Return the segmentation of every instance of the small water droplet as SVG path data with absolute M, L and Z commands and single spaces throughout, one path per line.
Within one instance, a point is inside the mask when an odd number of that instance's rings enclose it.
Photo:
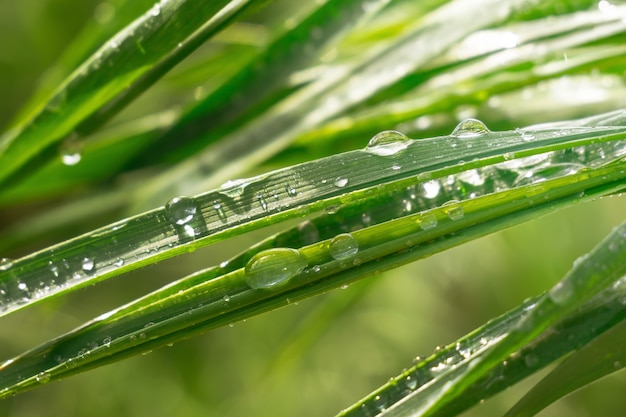
M 223 297 L 223 301 L 226 303 L 230 302 L 231 297 L 228 295 L 224 295 Z
M 347 178 L 343 178 L 339 177 L 335 179 L 334 183 L 337 187 L 341 188 L 345 187 L 348 183 L 348 179 Z
M 60 148 L 61 160 L 64 165 L 69 166 L 73 166 L 77 164 L 81 161 L 82 157 L 82 142 L 78 140 L 75 134 L 73 134 L 62 143 Z
M 412 391 L 416 389 L 417 387 L 417 379 L 413 378 L 410 375 L 405 378 L 405 383 L 407 388 Z
M 160 14 L 161 10 L 160 4 L 158 3 L 157 3 L 150 9 L 149 14 L 154 17 L 158 16 Z
M 419 226 L 422 230 L 430 230 L 436 227 L 438 223 L 438 219 L 434 213 L 423 213 L 418 217 L 417 222 Z
M 573 286 L 571 282 L 566 279 L 566 280 L 559 282 L 549 290 L 548 294 L 550 299 L 557 305 L 565 305 L 569 303 L 575 295 L 575 291 Z
M 536 367 L 537 366 L 539 362 L 539 358 L 534 354 L 528 353 L 530 354 L 525 355 L 524 358 L 524 362 L 527 367 L 532 368 Z
M 261 207 L 264 211 L 267 211 L 268 207 L 266 202 L 265 199 L 261 193 L 257 194 L 257 199 Z
M 49 373 L 45 372 L 40 372 L 40 373 L 36 375 L 36 381 L 42 384 L 49 382 L 51 377 Z
M 450 200 L 442 205 L 442 207 L 446 207 L 444 209 L 445 212 L 451 220 L 461 220 L 464 216 L 464 212 L 463 208 L 458 201 L 454 200 Z
M 297 190 L 295 187 L 288 184 L 286 186 L 285 184 L 285 189 L 288 195 L 292 197 L 296 196 L 297 194 Z
M 196 214 L 198 210 L 198 207 L 192 197 L 180 196 L 182 197 L 175 197 L 170 200 L 165 207 L 166 212 L 171 222 L 177 225 L 184 225 L 190 222 Z
M 372 138 L 367 145 L 366 151 L 381 156 L 387 156 L 392 155 L 408 147 L 412 141 L 404 134 L 393 130 L 381 131 Z
M 91 272 L 94 270 L 95 264 L 93 259 L 86 257 L 82 260 L 82 267 L 83 271 L 87 272 Z
M 346 259 L 356 255 L 359 249 L 357 240 L 349 233 L 344 233 L 338 235 L 331 239 L 329 246 L 329 251 L 332 257 L 336 260 Z
M 523 140 L 528 142 L 531 141 L 535 139 L 535 137 L 534 133 L 524 130 L 520 130 L 521 135 L 522 139 Z
M 490 131 L 482 121 L 473 118 L 469 118 L 460 122 L 455 128 L 450 135 L 460 138 L 465 138 L 481 136 L 486 134 L 490 132 Z
M 307 265 L 306 259 L 302 256 L 298 250 L 289 248 L 275 248 L 260 252 L 252 257 L 247 264 L 245 268 L 245 279 L 249 286 L 254 289 L 269 288 L 285 283 L 290 279 L 304 270 Z
M 330 205 L 326 207 L 325 207 L 324 211 L 328 214 L 331 215 L 337 213 L 338 209 L 339 211 L 339 206 L 337 205 Z
M 375 396 L 374 400 L 374 404 L 377 410 L 381 412 L 385 411 L 387 407 L 387 403 L 385 398 L 383 394 L 382 393 L 380 394 Z
M 7 270 L 11 268 L 13 264 L 13 260 L 9 258 L 3 258 L 0 258 L 0 271 L 2 271 Z
M 124 265 L 124 260 L 122 258 L 118 258 L 114 263 L 115 266 L 120 267 Z

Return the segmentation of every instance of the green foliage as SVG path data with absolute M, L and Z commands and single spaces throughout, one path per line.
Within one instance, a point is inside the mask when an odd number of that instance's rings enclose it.
M 626 226 L 620 225 L 566 273 L 568 264 L 621 220 L 620 198 L 598 201 L 604 196 L 620 196 L 626 187 L 626 128 L 623 37 L 626 7 L 608 2 L 497 0 L 439 2 L 373 1 L 219 1 L 103 2 L 83 9 L 52 0 L 49 5 L 86 18 L 62 39 L 50 39 L 47 48 L 66 50 L 0 137 L 0 252 L 0 307 L 7 361 L 0 366 L 0 396 L 7 415 L 47 413 L 53 400 L 56 413 L 160 414 L 175 406 L 180 415 L 313 415 L 337 413 L 347 416 L 455 416 L 488 399 L 476 412 L 501 415 L 522 397 L 506 416 L 532 415 L 573 391 L 622 368 Z M 495 396 L 556 361 L 562 362 L 525 395 Z M 425 349 L 454 340 L 376 388 L 420 349 Z M 3 5 L 6 14 L 31 13 L 27 6 Z M 174 348 L 100 367 L 176 343 Z M 32 72 L 24 71 L 15 84 L 34 83 Z M 573 415 L 564 399 L 554 411 Z M 76 374 L 82 374 L 23 394 L 27 390 Z M 14 50 L 16 68 L 28 61 Z M 528 225 L 475 240 L 531 220 Z M 301 302 L 299 307 L 258 314 Z M 86 392 L 73 406 L 77 388 Z M 446 251 L 432 260 L 410 263 Z

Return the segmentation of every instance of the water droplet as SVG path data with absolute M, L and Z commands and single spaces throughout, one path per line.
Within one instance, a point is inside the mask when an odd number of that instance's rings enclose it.
M 374 404 L 377 410 L 381 412 L 385 411 L 387 407 L 387 403 L 385 398 L 383 394 L 382 393 L 380 394 L 375 396 L 374 400 Z
M 524 358 L 524 362 L 527 367 L 532 368 L 536 367 L 537 366 L 539 362 L 539 358 L 534 354 L 528 353 L 530 354 L 525 355 Z
M 417 387 L 417 379 L 413 378 L 410 375 L 405 378 L 405 383 L 408 389 L 412 391 L 416 389 Z
M 535 139 L 535 137 L 534 133 L 524 130 L 520 130 L 519 133 L 521 134 L 522 140 L 529 142 Z
M 422 230 L 430 230 L 436 227 L 438 223 L 438 219 L 434 213 L 423 213 L 418 217 L 417 222 L 419 226 Z
M 329 246 L 329 251 L 332 257 L 336 260 L 346 259 L 351 257 L 355 255 L 359 251 L 358 243 L 354 237 L 348 233 L 343 233 L 345 234 L 340 234 L 331 239 Z
M 45 372 L 40 372 L 40 373 L 36 375 L 36 381 L 42 384 L 49 382 L 51 377 L 49 373 Z
M 451 220 L 461 220 L 464 216 L 464 212 L 463 208 L 458 201 L 454 200 L 450 200 L 442 205 L 442 207 L 446 207 L 444 209 L 445 212 Z
M 160 14 L 161 10 L 160 4 L 158 3 L 157 3 L 150 9 L 149 14 L 154 17 L 158 16 Z
M 412 141 L 404 134 L 393 130 L 381 131 L 372 138 L 367 145 L 366 151 L 381 156 L 387 156 L 392 155 L 408 147 Z
M 331 215 L 337 213 L 338 209 L 339 211 L 339 206 L 337 205 L 330 205 L 326 207 L 325 207 L 324 211 L 328 214 Z
M 231 297 L 228 295 L 224 295 L 223 297 L 223 301 L 226 303 L 227 303 L 230 301 Z
M 348 183 L 348 179 L 347 178 L 343 178 L 339 177 L 335 179 L 334 183 L 337 187 L 341 188 L 345 187 Z
M 13 264 L 13 260 L 9 258 L 3 258 L 0 258 L 0 271 L 2 271 L 7 270 L 11 268 Z
M 77 138 L 75 134 L 72 134 L 68 139 L 63 142 L 60 148 L 61 160 L 64 165 L 69 166 L 73 166 L 77 164 L 81 161 L 82 157 L 82 143 Z
M 557 305 L 565 305 L 569 303 L 575 295 L 575 291 L 573 286 L 569 280 L 565 280 L 559 282 L 549 290 L 548 294 L 550 299 Z
M 249 286 L 254 289 L 269 288 L 285 283 L 290 279 L 304 270 L 307 265 L 306 259 L 302 256 L 298 250 L 289 248 L 275 248 L 260 252 L 252 257 L 247 264 L 245 268 L 245 279 Z
M 285 189 L 288 195 L 292 197 L 296 196 L 297 194 L 297 190 L 295 187 L 288 184 L 286 186 L 285 184 Z
M 459 123 L 452 132 L 451 135 L 456 137 L 463 138 L 475 137 L 484 135 L 490 132 L 490 131 L 482 121 L 475 119 L 469 118 Z
M 190 197 L 182 196 L 180 197 L 175 197 L 170 200 L 165 207 L 167 215 L 171 222 L 177 225 L 184 225 L 191 221 L 198 211 L 198 207 L 195 201 Z
M 257 194 L 257 199 L 261 207 L 264 211 L 267 211 L 268 207 L 266 202 L 265 199 L 261 193 Z
M 124 265 L 124 260 L 122 258 L 118 258 L 114 263 L 115 266 L 120 267 Z
M 82 260 L 82 267 L 83 271 L 87 272 L 91 272 L 94 270 L 95 264 L 93 259 L 86 257 Z

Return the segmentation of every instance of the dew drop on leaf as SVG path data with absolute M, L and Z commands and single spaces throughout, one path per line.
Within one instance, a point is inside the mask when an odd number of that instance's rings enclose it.
M 171 222 L 177 225 L 184 225 L 191 221 L 198 211 L 198 207 L 195 201 L 190 197 L 181 196 L 172 198 L 167 204 L 165 208 L 168 217 Z
M 298 250 L 289 248 L 275 248 L 260 252 L 252 257 L 247 264 L 245 268 L 245 279 L 249 286 L 254 289 L 270 288 L 285 283 L 290 279 L 304 270 L 307 266 L 306 259 L 302 256 Z
M 51 377 L 49 373 L 44 372 L 40 372 L 40 373 L 36 375 L 36 381 L 42 384 L 49 382 Z
M 481 136 L 491 132 L 481 120 L 469 118 L 462 121 L 458 124 L 452 132 L 451 135 L 460 138 L 465 138 Z
M 451 200 L 445 203 L 444 203 L 442 207 L 445 207 L 445 211 L 448 216 L 451 220 L 461 220 L 464 216 L 464 211 L 463 209 L 456 200 Z
M 64 165 L 69 166 L 73 166 L 77 164 L 81 161 L 82 157 L 82 143 L 76 139 L 76 135 L 72 134 L 71 136 L 62 143 L 60 148 L 61 160 Z
M 387 156 L 392 155 L 402 150 L 407 148 L 412 141 L 405 135 L 397 131 L 388 130 L 380 132 L 373 137 L 372 138 L 367 145 L 366 151 L 381 156 Z
M 334 183 L 337 187 L 341 188 L 345 187 L 348 183 L 348 179 L 347 178 L 343 178 L 339 177 L 335 179 Z
M 419 226 L 422 230 L 430 230 L 436 227 L 438 223 L 438 220 L 435 214 L 431 213 L 424 213 L 418 217 L 417 222 Z
M 344 233 L 336 236 L 330 241 L 329 247 L 329 251 L 332 257 L 336 260 L 346 259 L 356 255 L 359 249 L 357 240 L 349 233 Z
M 4 258 L 0 258 L 0 271 L 8 270 L 12 266 L 13 262 L 12 259 L 2 257 Z
M 82 264 L 81 264 L 83 271 L 87 272 L 91 272 L 94 270 L 95 264 L 93 259 L 86 257 L 82 260 Z

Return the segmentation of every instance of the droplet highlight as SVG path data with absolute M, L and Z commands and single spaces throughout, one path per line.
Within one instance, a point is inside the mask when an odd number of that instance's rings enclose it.
M 381 156 L 389 156 L 407 148 L 412 142 L 410 138 L 400 132 L 392 130 L 389 130 L 380 132 L 373 137 L 372 138 L 367 145 L 366 151 Z
M 352 235 L 348 233 L 336 235 L 330 242 L 329 245 L 329 251 L 331 256 L 336 260 L 347 259 L 357 254 L 359 249 L 358 242 Z
M 477 119 L 470 118 L 462 121 L 458 124 L 452 132 L 451 135 L 460 138 L 465 138 L 476 137 L 484 135 L 490 132 L 486 125 L 481 121 Z
M 198 208 L 194 200 L 190 197 L 181 196 L 183 197 L 175 197 L 168 202 L 165 208 L 170 221 L 178 225 L 184 225 L 191 221 L 198 211 Z
M 248 285 L 254 289 L 260 289 L 271 288 L 283 284 L 287 282 L 296 275 L 302 272 L 307 266 L 306 260 L 298 250 L 289 248 L 275 248 L 260 252 L 252 257 L 245 267 L 245 279 Z

